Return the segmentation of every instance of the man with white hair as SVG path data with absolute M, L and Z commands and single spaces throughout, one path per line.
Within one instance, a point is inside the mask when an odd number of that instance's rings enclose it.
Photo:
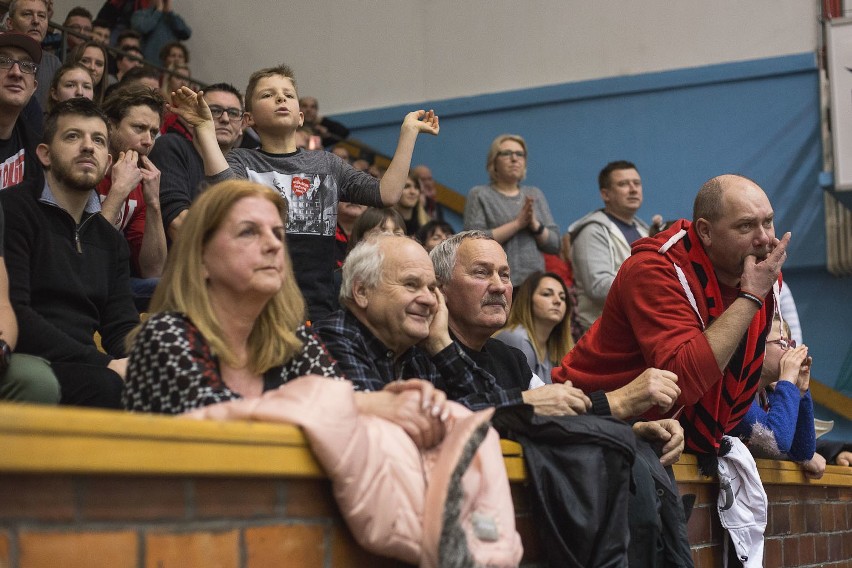
M 316 329 L 347 376 L 359 390 L 376 391 L 399 379 L 418 378 L 430 381 L 438 388 L 446 392 L 449 399 L 458 401 L 475 410 L 521 402 L 520 389 L 504 389 L 499 387 L 491 376 L 478 368 L 451 338 L 448 330 L 446 305 L 438 289 L 432 264 L 424 249 L 415 241 L 403 236 L 381 235 L 360 243 L 352 250 L 344 263 L 340 296 L 342 309 L 315 324 Z

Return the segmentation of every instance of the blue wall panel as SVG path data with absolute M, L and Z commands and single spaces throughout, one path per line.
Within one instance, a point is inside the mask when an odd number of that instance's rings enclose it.
M 769 59 L 575 83 L 444 101 L 424 101 L 422 108 L 434 108 L 442 120 L 439 138 L 420 137 L 413 162 L 429 164 L 437 180 L 464 194 L 473 186 L 487 181 L 484 160 L 492 138 L 507 131 L 525 136 L 529 150 L 527 183 L 543 189 L 556 220 L 563 230 L 574 220 L 601 205 L 596 180 L 599 169 L 610 160 L 627 159 L 636 163 L 643 178 L 645 196 L 640 216 L 647 220 L 657 212 L 667 218 L 690 217 L 694 195 L 704 180 L 724 172 L 741 173 L 754 179 L 765 189 L 776 211 L 778 232 L 793 231 L 787 268 L 794 286 L 806 334 L 813 330 L 821 345 L 812 345 L 816 374 L 833 386 L 852 335 L 852 298 L 841 290 L 852 292 L 852 280 L 833 280 L 825 271 L 825 239 L 822 192 L 818 180 L 821 164 L 818 76 L 813 53 Z M 413 106 L 358 112 L 337 117 L 353 129 L 353 136 L 390 155 L 395 147 L 401 119 Z M 838 296 L 825 298 L 822 289 Z M 831 344 L 822 343 L 831 334 Z

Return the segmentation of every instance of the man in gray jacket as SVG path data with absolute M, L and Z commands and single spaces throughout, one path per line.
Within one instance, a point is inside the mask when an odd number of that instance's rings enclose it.
M 634 216 L 642 203 L 642 182 L 635 165 L 630 162 L 621 160 L 609 163 L 601 170 L 598 180 L 604 208 L 591 212 L 568 227 L 572 244 L 572 263 L 578 299 L 578 305 L 574 315 L 584 334 L 602 313 L 605 300 L 617 272 L 624 260 L 630 255 L 632 242 L 648 235 L 648 224 Z

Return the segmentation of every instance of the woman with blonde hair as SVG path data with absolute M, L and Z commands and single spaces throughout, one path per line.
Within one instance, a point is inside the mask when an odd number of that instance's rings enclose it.
M 529 366 L 544 383 L 551 383 L 551 371 L 554 364 L 558 364 L 573 346 L 570 324 L 569 295 L 567 288 L 561 279 L 554 273 L 537 273 L 532 274 L 514 293 L 513 302 L 506 326 L 494 337 L 504 343 L 522 351 L 526 357 Z
M 229 180 L 208 188 L 193 204 L 170 253 L 163 275 L 150 303 L 150 317 L 129 336 L 130 354 L 123 403 L 130 410 L 176 414 L 229 400 L 254 398 L 287 382 L 306 375 L 318 375 L 338 379 L 344 376 L 320 339 L 305 322 L 305 302 L 296 283 L 285 239 L 287 203 L 274 189 L 246 180 Z M 380 416 L 400 425 L 419 446 L 431 447 L 443 437 L 446 395 L 427 382 L 416 379 L 396 382 L 382 391 L 354 393 L 359 411 Z
M 506 252 L 511 271 L 512 284 L 518 287 L 532 272 L 545 270 L 543 253 L 555 254 L 559 252 L 560 235 L 542 191 L 536 187 L 521 185 L 521 181 L 526 177 L 528 156 L 526 143 L 522 137 L 514 134 L 506 134 L 496 137 L 489 148 L 486 166 L 490 179 L 490 184 L 473 187 L 467 196 L 464 214 L 464 230 L 483 230 L 501 244 Z

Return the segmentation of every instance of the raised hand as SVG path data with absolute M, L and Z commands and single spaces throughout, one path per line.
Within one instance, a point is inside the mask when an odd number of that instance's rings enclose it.
M 193 127 L 198 127 L 208 122 L 212 125 L 213 121 L 212 115 L 206 101 L 204 100 L 202 91 L 195 92 L 186 85 L 175 91 L 172 92 L 172 102 L 167 104 L 167 108 L 182 118 Z
M 404 119 L 402 129 L 412 129 L 419 133 L 426 133 L 434 135 L 438 135 L 440 130 L 439 123 L 439 118 L 432 109 L 428 111 L 423 110 L 419 110 L 408 113 Z

